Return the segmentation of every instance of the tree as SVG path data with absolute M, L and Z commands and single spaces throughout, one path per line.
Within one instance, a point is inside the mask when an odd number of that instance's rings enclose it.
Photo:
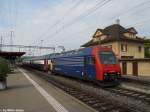
M 150 58 L 150 39 L 145 39 L 144 46 L 145 52 L 145 56 L 146 58 Z
M 0 77 L 6 77 L 8 72 L 10 71 L 8 63 L 6 60 L 0 57 Z
M 7 83 L 6 79 L 7 75 L 10 71 L 9 65 L 7 61 L 7 60 L 4 59 L 0 57 L 0 89 L 5 89 L 7 87 Z

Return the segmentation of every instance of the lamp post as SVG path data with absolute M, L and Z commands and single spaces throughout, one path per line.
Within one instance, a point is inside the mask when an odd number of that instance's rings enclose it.
M 53 53 L 55 53 L 55 47 L 53 47 Z
M 13 41 L 14 31 L 10 31 L 10 45 L 13 45 Z M 13 47 L 10 47 L 10 51 L 13 51 Z
M 45 40 L 41 40 L 41 46 L 42 48 L 43 41 Z M 41 54 L 41 48 L 40 50 L 40 56 Z

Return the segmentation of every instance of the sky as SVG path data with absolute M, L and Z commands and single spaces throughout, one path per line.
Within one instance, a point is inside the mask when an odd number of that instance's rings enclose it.
M 149 31 L 150 25 L 150 0 L 131 0 L 115 0 L 0 0 L 0 35 L 3 39 L 3 44 L 10 44 L 10 32 L 13 31 L 13 44 L 18 45 L 34 45 L 54 47 L 56 48 L 56 52 L 60 52 L 62 50 L 57 46 L 64 46 L 66 50 L 70 50 L 77 49 L 83 44 L 90 40 L 97 28 L 104 28 L 109 25 L 115 24 L 117 19 L 119 19 L 122 26 L 126 28 L 131 27 L 135 27 L 138 33 L 138 36 L 150 38 L 150 29 Z M 42 50 L 39 54 L 39 50 L 31 49 L 32 54 L 36 55 L 51 53 L 54 52 L 51 50 Z M 4 50 L 9 50 L 8 48 L 4 48 Z M 23 50 L 28 51 L 28 48 Z M 20 50 L 18 49 L 12 49 L 15 50 Z

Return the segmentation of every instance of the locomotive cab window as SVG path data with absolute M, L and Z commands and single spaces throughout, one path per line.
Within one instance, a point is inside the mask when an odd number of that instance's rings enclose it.
M 114 56 L 113 52 L 105 51 L 101 52 L 100 53 L 100 57 L 102 64 L 116 64 L 117 62 L 115 55 Z
M 92 64 L 90 65 L 95 64 L 95 57 L 91 56 L 92 57 L 86 57 L 86 64 Z

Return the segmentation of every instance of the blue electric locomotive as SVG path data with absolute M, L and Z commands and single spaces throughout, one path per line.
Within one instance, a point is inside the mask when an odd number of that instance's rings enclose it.
M 50 57 L 53 63 L 53 72 L 61 74 L 68 76 L 74 77 L 82 79 L 94 80 L 101 81 L 112 81 L 117 80 L 119 79 L 121 75 L 121 71 L 120 66 L 114 54 L 110 48 L 103 47 L 97 46 L 93 46 L 95 47 L 91 47 L 80 49 L 76 51 L 72 51 L 63 53 L 53 56 Z

